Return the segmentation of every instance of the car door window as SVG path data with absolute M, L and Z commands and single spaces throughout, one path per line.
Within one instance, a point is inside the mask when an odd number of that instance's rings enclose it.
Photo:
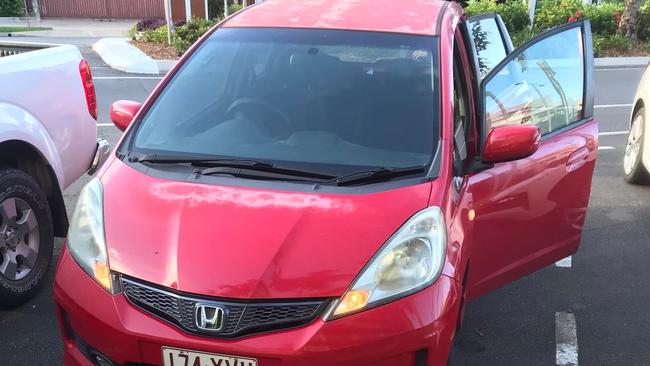
M 459 48 L 457 42 L 454 47 L 453 77 L 454 85 L 453 93 L 454 103 L 454 167 L 457 174 L 461 173 L 463 169 L 463 164 L 468 156 L 468 150 L 467 141 L 469 129 L 469 110 L 468 99 L 465 76 L 463 72 L 463 65 Z
M 484 113 L 487 132 L 494 127 L 506 125 L 533 124 L 540 128 L 542 134 L 548 134 L 583 119 L 583 115 L 585 55 L 583 45 L 582 27 L 572 27 L 542 39 L 526 48 L 517 52 L 500 70 L 495 70 L 486 78 L 484 86 L 485 108 Z
M 473 17 L 468 20 L 468 26 L 473 42 L 478 59 L 479 72 L 484 76 L 508 55 L 512 49 L 510 38 L 498 15 L 493 14 L 484 15 Z

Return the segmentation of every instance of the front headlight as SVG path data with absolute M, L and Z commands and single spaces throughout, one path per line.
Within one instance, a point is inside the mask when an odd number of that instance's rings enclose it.
M 104 230 L 103 205 L 103 190 L 99 178 L 94 178 L 82 189 L 71 221 L 67 239 L 67 243 L 70 254 L 83 270 L 89 274 L 94 280 L 109 292 L 115 293 L 112 279 L 108 262 Z
M 335 302 L 325 316 L 325 320 L 331 320 L 382 305 L 413 293 L 435 282 L 440 275 L 444 262 L 446 250 L 446 233 L 443 215 L 439 207 L 429 207 L 416 214 L 403 225 L 373 257 L 350 288 L 340 299 Z

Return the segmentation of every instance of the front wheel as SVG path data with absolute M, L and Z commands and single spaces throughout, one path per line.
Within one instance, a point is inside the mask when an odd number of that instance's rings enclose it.
M 53 226 L 50 208 L 45 194 L 36 182 L 28 175 L 17 169 L 0 169 L 0 307 L 12 307 L 22 304 L 34 296 L 42 284 L 43 278 L 47 273 L 52 258 L 53 246 Z
M 635 115 L 629 133 L 625 151 L 624 162 L 624 178 L 628 183 L 635 184 L 645 184 L 650 182 L 650 175 L 647 169 L 643 164 L 642 157 L 644 150 L 645 121 L 644 114 L 645 116 L 644 108 L 640 108 Z

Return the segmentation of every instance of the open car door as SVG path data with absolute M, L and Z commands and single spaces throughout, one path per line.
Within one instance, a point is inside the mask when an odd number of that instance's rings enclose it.
M 528 158 L 494 165 L 480 172 L 468 175 L 468 191 L 471 195 L 476 215 L 472 232 L 472 249 L 465 295 L 471 299 L 573 254 L 578 248 L 585 219 L 597 153 L 598 126 L 593 117 L 593 54 L 589 21 L 571 23 L 544 33 L 511 53 L 483 77 L 480 89 L 482 142 L 489 131 L 500 126 L 525 124 L 537 126 L 543 134 L 538 151 Z

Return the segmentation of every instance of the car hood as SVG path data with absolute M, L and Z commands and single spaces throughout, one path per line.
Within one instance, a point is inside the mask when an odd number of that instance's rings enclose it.
M 104 192 L 105 228 L 110 268 L 114 271 L 149 282 L 190 293 L 237 299 L 273 298 L 278 299 L 340 296 L 376 251 L 408 218 L 427 205 L 432 183 L 427 183 L 375 193 L 329 194 L 259 189 L 164 180 L 148 176 L 116 160 L 102 177 Z

